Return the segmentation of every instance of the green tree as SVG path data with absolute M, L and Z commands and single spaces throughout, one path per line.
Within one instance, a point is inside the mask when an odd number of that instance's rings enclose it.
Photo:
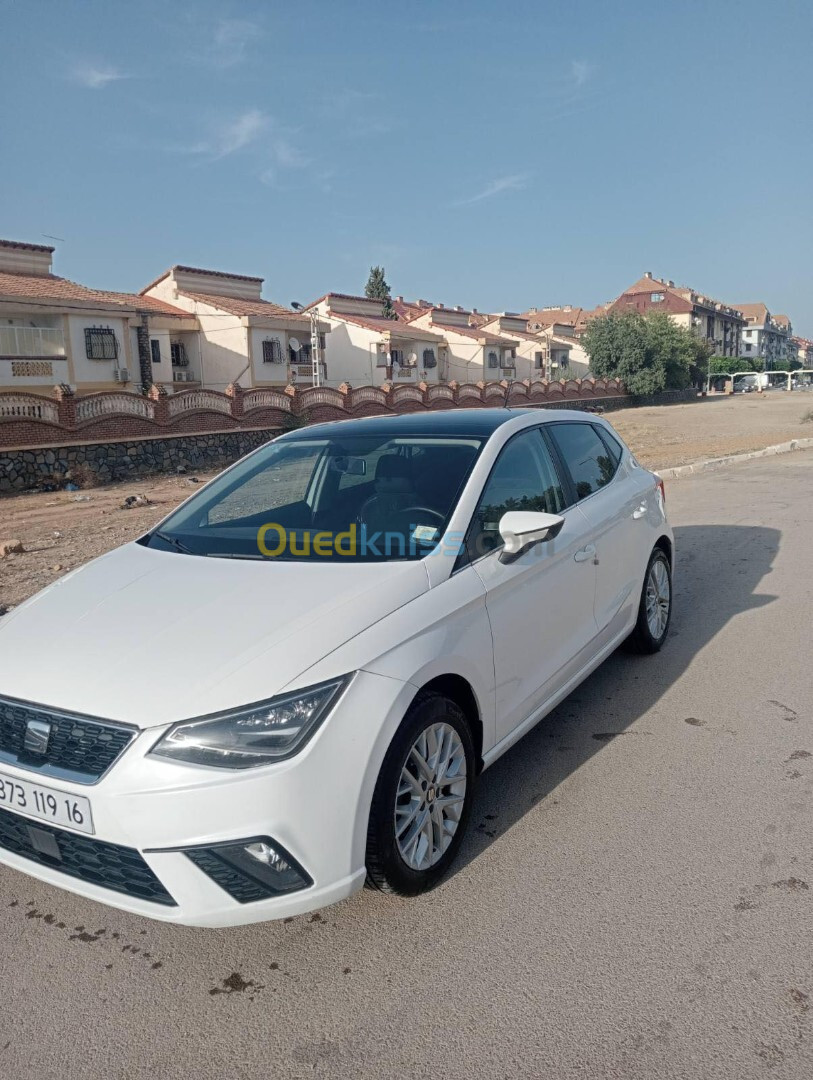
M 609 313 L 589 321 L 582 343 L 590 357 L 590 369 L 597 376 L 619 378 L 631 394 L 638 395 L 652 394 L 669 389 L 685 389 L 693 379 L 705 377 L 709 357 L 704 345 L 690 331 L 676 325 L 666 313 L 659 312 L 644 316 L 635 312 Z
M 372 266 L 365 288 L 365 296 L 369 298 L 383 301 L 383 313 L 385 318 L 394 319 L 398 317 L 392 306 L 390 287 L 385 278 L 385 267 Z
M 709 373 L 714 374 L 732 374 L 738 372 L 754 372 L 762 370 L 762 364 L 753 358 L 745 356 L 736 357 L 722 356 L 712 356 L 709 362 Z

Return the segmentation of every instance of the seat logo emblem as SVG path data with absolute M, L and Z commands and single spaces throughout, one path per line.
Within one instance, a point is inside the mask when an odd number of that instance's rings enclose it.
M 30 720 L 27 725 L 24 740 L 23 747 L 25 751 L 34 754 L 43 755 L 47 753 L 50 738 L 52 730 L 52 725 L 48 722 L 37 720 Z

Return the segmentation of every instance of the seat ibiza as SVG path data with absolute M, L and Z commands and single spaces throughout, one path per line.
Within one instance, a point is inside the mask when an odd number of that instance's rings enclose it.
M 59 886 L 142 915 L 193 925 L 224 926 L 299 914 L 336 901 L 365 884 L 410 896 L 432 887 L 451 865 L 467 829 L 476 778 L 628 638 L 641 653 L 659 651 L 670 624 L 673 542 L 659 477 L 641 467 L 606 421 L 580 412 L 472 409 L 363 419 L 311 426 L 275 439 L 219 475 L 146 535 L 65 576 L 0 621 L 0 862 Z

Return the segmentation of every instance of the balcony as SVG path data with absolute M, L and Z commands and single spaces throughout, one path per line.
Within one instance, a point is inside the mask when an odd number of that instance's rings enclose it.
M 0 330 L 0 357 L 34 357 L 41 358 L 64 357 L 66 352 L 63 332 L 60 328 L 12 326 L 2 326 Z

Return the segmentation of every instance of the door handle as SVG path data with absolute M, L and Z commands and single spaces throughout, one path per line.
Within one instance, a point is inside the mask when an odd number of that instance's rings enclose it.
M 644 517 L 647 513 L 648 508 L 645 504 L 641 504 L 632 514 L 633 519 L 640 519 Z
M 596 549 L 594 545 L 588 545 L 582 549 L 581 549 L 574 554 L 574 560 L 577 562 L 585 562 L 595 558 L 596 553 Z

